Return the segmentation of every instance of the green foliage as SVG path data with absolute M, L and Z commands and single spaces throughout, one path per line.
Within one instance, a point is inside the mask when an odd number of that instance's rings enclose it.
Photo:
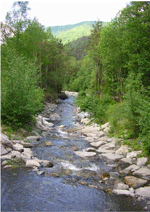
M 34 63 L 28 60 L 21 56 L 18 56 L 15 50 L 11 49 L 4 45 L 2 48 L 2 91 L 1 89 L 2 95 L 2 103 L 1 108 L 2 122 L 10 124 L 18 125 L 22 125 L 26 124 L 30 122 L 32 118 L 32 116 L 42 109 L 43 105 L 42 103 L 43 99 L 43 92 L 37 85 L 38 79 L 37 72 L 37 68 Z
M 78 26 L 70 30 L 58 33 L 56 36 L 58 38 L 62 39 L 63 43 L 65 44 L 72 41 L 82 37 L 85 36 L 89 36 L 91 32 L 91 26 L 90 26 L 86 24 L 83 25 L 79 26 Z
M 51 30 L 54 35 L 58 35 L 56 34 L 58 33 L 70 30 L 76 27 L 81 26 L 86 24 L 87 25 L 92 27 L 92 23 L 93 24 L 96 22 L 94 21 L 84 21 L 86 22 L 82 22 L 75 24 L 69 25 L 57 26 L 53 26 L 52 25 Z

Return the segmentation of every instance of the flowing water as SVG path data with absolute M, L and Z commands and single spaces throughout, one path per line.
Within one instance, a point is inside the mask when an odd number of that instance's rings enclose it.
M 116 178 L 118 178 L 117 174 L 112 166 L 106 165 L 98 156 L 88 159 L 84 159 L 77 156 L 74 152 L 74 150 L 80 150 L 90 146 L 81 136 L 79 136 L 75 133 L 68 133 L 74 126 L 74 112 L 73 97 L 69 97 L 69 99 L 63 101 L 58 107 L 57 111 L 61 116 L 61 120 L 59 123 L 55 123 L 55 127 L 50 136 L 51 137 L 43 138 L 39 141 L 33 143 L 35 144 L 33 151 L 39 159 L 43 159 L 52 161 L 54 165 L 52 168 L 39 168 L 45 171 L 45 175 L 38 175 L 30 169 L 26 168 L 8 169 L 2 170 L 2 178 L 1 193 L 2 199 L 1 201 L 2 211 L 143 211 L 144 206 L 131 197 L 117 196 L 106 191 L 110 188 Z M 102 181 L 100 177 L 103 172 L 111 173 L 112 178 L 111 178 L 106 182 Z M 53 145 L 51 146 L 46 146 L 45 141 L 51 141 Z M 66 126 L 65 130 L 61 129 L 58 125 L 64 125 Z

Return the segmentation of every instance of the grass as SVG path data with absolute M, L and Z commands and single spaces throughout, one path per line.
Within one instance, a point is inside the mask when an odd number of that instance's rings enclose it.
M 8 160 L 6 165 L 11 165 L 11 168 L 18 168 L 24 166 L 24 163 L 22 159 L 20 158 L 16 159 L 12 159 Z

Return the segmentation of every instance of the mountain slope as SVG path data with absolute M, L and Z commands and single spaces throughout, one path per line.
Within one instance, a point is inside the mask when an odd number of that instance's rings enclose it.
M 63 43 L 65 44 L 74 40 L 78 40 L 77 39 L 82 37 L 84 36 L 88 36 L 92 33 L 91 32 L 92 27 L 85 24 L 80 26 L 75 27 L 70 30 L 69 30 L 62 32 L 59 33 L 55 36 L 58 38 L 62 39 Z
M 92 25 L 96 22 L 94 21 L 86 21 L 82 22 L 70 25 L 56 26 L 52 26 L 50 27 L 53 34 L 56 35 L 61 32 L 62 32 L 73 29 L 75 27 L 80 26 L 85 24 L 92 27 Z

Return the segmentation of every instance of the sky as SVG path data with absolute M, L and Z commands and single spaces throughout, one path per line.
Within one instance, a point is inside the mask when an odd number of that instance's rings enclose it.
M 38 1 L 30 0 L 29 2 L 29 6 L 31 9 L 29 13 L 29 17 L 32 18 L 36 17 L 40 23 L 46 27 L 51 26 L 62 25 L 73 24 L 84 21 L 96 21 L 98 20 L 108 22 L 115 17 L 119 10 L 121 10 L 130 2 L 121 0 L 117 2 L 111 1 L 100 1 L 92 0 L 94 1 L 82 0 L 73 0 L 67 1 L 59 0 L 51 1 L 53 0 L 45 1 Z M 14 1 L 12 1 L 2 0 L 0 6 L 1 12 L 0 21 L 4 21 L 5 19 L 6 13 L 11 10 L 12 5 Z

